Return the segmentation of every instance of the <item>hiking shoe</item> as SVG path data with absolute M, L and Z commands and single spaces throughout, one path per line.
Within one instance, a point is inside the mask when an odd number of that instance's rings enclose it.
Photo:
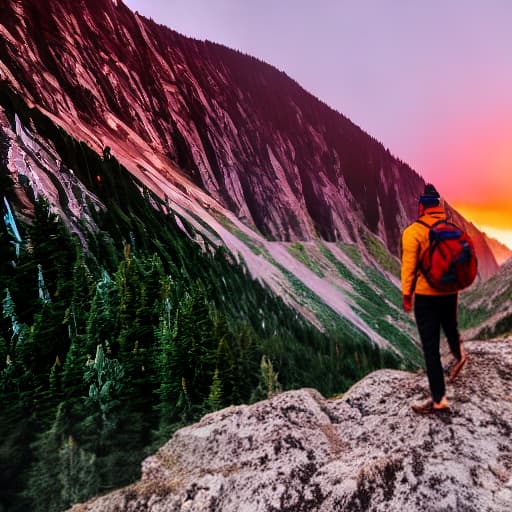
M 466 353 L 463 350 L 461 353 L 461 357 L 456 363 L 451 370 L 449 375 L 448 382 L 450 383 L 454 382 L 458 375 L 461 370 L 467 361 L 468 357 Z
M 430 399 L 420 404 L 413 404 L 412 409 L 415 413 L 420 414 L 432 414 L 445 413 L 450 412 L 449 404 L 444 396 L 438 404 L 431 399 Z

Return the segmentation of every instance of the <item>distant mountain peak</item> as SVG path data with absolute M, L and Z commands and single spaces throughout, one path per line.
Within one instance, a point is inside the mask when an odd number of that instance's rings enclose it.
M 488 244 L 495 257 L 498 264 L 501 265 L 503 264 L 512 257 L 512 249 L 506 245 L 502 243 L 496 239 L 487 235 L 485 235 Z

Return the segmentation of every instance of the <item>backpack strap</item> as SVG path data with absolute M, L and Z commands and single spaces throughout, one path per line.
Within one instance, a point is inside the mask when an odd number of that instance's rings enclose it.
M 421 265 L 421 260 L 423 256 L 429 249 L 429 247 L 427 247 L 423 254 L 419 254 L 418 257 L 418 261 L 416 269 L 416 273 L 420 270 L 422 270 Z M 418 218 L 415 222 L 422 225 L 428 229 L 430 231 L 431 227 L 436 225 L 438 221 L 435 222 L 431 225 L 419 219 Z
M 423 221 L 419 219 L 418 218 L 415 222 L 420 224 L 428 228 L 429 230 L 431 227 L 432 226 Z
M 425 222 L 420 219 L 417 219 L 415 222 L 420 224 L 428 228 L 429 230 L 434 227 L 442 223 L 453 224 L 451 223 L 445 219 L 439 219 L 434 222 L 435 223 L 429 224 Z

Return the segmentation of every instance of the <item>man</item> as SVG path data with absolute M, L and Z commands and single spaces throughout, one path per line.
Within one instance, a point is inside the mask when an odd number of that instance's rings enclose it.
M 419 218 L 404 230 L 402 236 L 402 264 L 401 275 L 404 311 L 409 312 L 413 309 L 413 296 L 415 318 L 423 349 L 431 397 L 427 402 L 411 406 L 416 413 L 425 414 L 447 411 L 449 407 L 445 394 L 445 385 L 440 353 L 440 333 L 442 328 L 446 336 L 452 354 L 457 361 L 450 374 L 449 381 L 453 381 L 467 360 L 458 329 L 457 314 L 458 293 L 439 291 L 431 286 L 421 271 L 419 263 L 420 257 L 429 247 L 429 226 L 442 219 L 446 219 L 445 209 L 440 205 L 440 195 L 432 184 L 427 184 L 419 200 Z

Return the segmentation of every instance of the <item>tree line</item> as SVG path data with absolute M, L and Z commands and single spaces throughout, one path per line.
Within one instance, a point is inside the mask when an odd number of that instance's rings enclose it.
M 8 224 L 0 222 L 0 404 L 0 502 L 4 510 L 58 511 L 91 497 L 138 479 L 141 460 L 169 439 L 175 430 L 227 405 L 256 402 L 283 388 L 314 387 L 328 397 L 341 392 L 374 368 L 397 366 L 398 362 L 389 352 L 382 352 L 357 332 L 329 326 L 321 333 L 258 281 L 224 247 L 215 247 L 205 237 L 203 248 L 190 238 L 198 235 L 188 223 L 149 204 L 158 203 L 113 157 L 106 153 L 103 158 L 70 137 L 45 118 L 8 97 L 7 109 L 12 118 L 15 107 L 25 124 L 31 121 L 42 136 L 53 142 L 65 165 L 103 202 L 103 209 L 89 203 L 83 205 L 93 221 L 84 226 L 80 238 L 43 197 L 35 200 L 32 220 L 18 225 L 24 244 L 17 256 Z M 0 169 L 6 197 L 15 201 L 4 160 Z

